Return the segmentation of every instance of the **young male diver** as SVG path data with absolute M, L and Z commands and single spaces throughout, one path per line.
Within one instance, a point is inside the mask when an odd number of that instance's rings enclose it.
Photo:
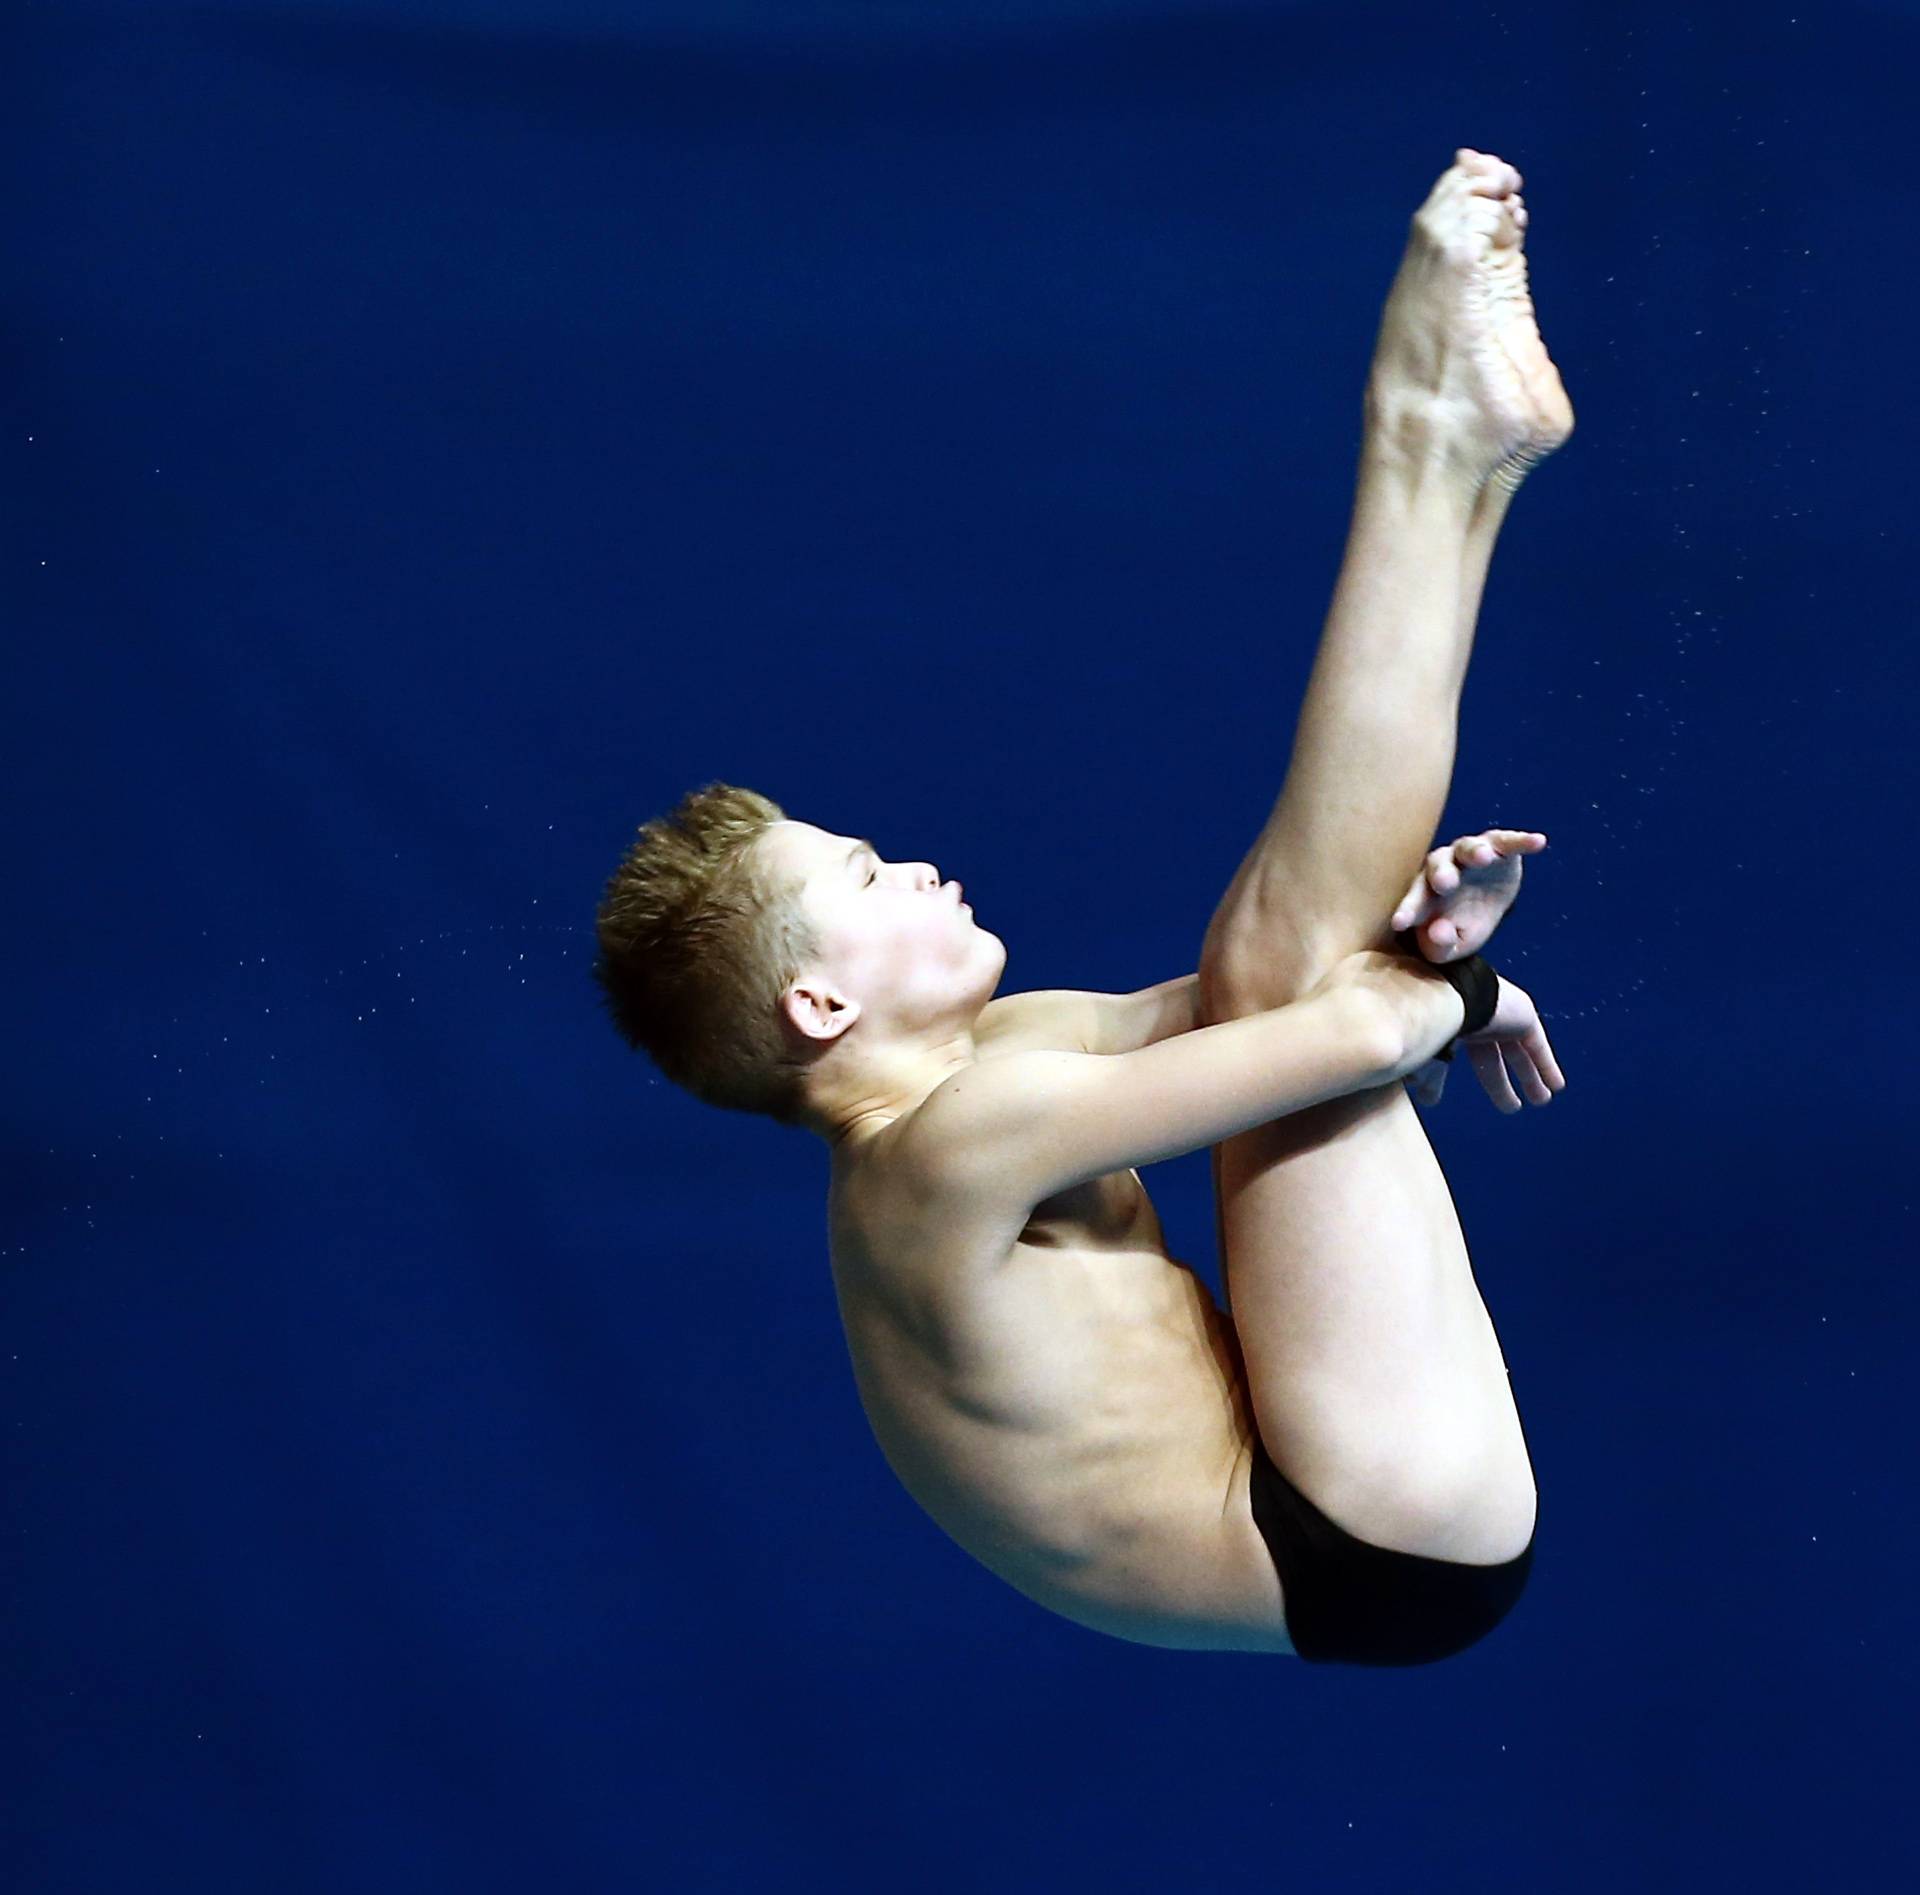
M 596 980 L 622 1034 L 698 1097 L 815 1131 L 828 1145 L 832 1274 L 861 1398 L 882 1453 L 914 1498 L 956 1542 L 1032 1600 L 1080 1624 L 1145 1645 L 1297 1654 L 1311 1661 L 1407 1666 L 1457 1654 L 1496 1626 L 1521 1593 L 1531 1564 L 1537 1498 L 1527 1444 L 1445 1180 L 1408 1094 L 1434 1102 L 1456 1039 L 1501 1110 L 1546 1104 L 1565 1083 L 1530 998 L 1480 957 L 1544 835 L 1498 828 L 1428 851 L 1451 783 L 1461 693 L 1493 544 L 1521 478 L 1572 433 L 1574 416 L 1528 298 L 1520 173 L 1499 158 L 1463 148 L 1414 216 L 1367 376 L 1356 510 L 1281 791 L 1207 927 L 1197 971 L 1127 995 L 1048 991 L 995 996 L 1007 949 L 932 866 L 793 818 L 755 791 L 711 783 L 642 828 L 602 897 Z M 1228 1309 L 1168 1252 L 1137 1167 L 1211 1146 Z

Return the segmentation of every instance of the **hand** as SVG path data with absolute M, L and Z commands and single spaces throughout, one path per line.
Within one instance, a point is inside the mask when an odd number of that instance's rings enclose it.
M 1420 951 L 1429 962 L 1444 963 L 1468 957 L 1485 946 L 1519 891 L 1523 868 L 1520 857 L 1547 847 L 1543 833 L 1491 828 L 1432 850 L 1392 917 L 1393 930 L 1416 929 Z
M 1566 1084 L 1530 995 L 1499 975 L 1495 1013 L 1483 1029 L 1456 1042 L 1467 1049 L 1481 1084 L 1497 1108 L 1508 1115 L 1522 1110 L 1522 1100 L 1513 1087 L 1515 1078 L 1529 1103 L 1544 1107 Z M 1427 1107 L 1437 1104 L 1443 1091 L 1449 1063 L 1433 1058 L 1406 1077 L 1415 1101 Z
M 1393 1051 L 1388 1065 L 1382 1068 L 1379 1083 L 1412 1075 L 1434 1060 L 1434 1054 L 1460 1032 L 1463 1003 L 1449 981 L 1422 958 L 1403 953 L 1361 948 L 1335 961 L 1303 999 L 1345 990 L 1354 993 Z

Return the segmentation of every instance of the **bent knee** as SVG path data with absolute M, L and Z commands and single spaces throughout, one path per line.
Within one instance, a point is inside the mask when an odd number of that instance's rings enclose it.
M 1279 926 L 1255 930 L 1241 923 L 1212 928 L 1203 944 L 1198 971 L 1197 994 L 1200 1024 L 1213 1024 L 1292 1004 L 1311 990 L 1348 950 L 1333 951 L 1330 943 L 1304 938 L 1298 930 Z

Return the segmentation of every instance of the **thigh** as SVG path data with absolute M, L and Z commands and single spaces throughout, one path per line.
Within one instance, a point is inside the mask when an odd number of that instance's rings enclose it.
M 1373 1545 L 1440 1558 L 1489 1563 L 1516 1555 L 1532 1532 L 1532 1473 L 1498 1341 L 1478 1290 L 1445 1178 L 1405 1089 L 1397 1082 L 1255 1128 L 1214 1148 L 1213 1163 L 1223 1271 L 1260 1434 L 1274 1463 L 1336 1523 Z

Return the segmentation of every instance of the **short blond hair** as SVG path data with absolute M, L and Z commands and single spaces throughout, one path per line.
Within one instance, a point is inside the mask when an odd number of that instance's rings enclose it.
M 753 846 L 773 823 L 787 819 L 780 805 L 752 790 L 714 781 L 687 793 L 669 814 L 644 822 L 605 889 L 595 918 L 600 955 L 592 970 L 613 1023 L 631 1048 L 645 1051 L 666 1077 L 714 1106 L 766 1115 L 785 1125 L 801 1125 L 807 1060 L 782 1031 L 780 997 L 819 945 L 801 904 L 799 878 L 773 876 Z

